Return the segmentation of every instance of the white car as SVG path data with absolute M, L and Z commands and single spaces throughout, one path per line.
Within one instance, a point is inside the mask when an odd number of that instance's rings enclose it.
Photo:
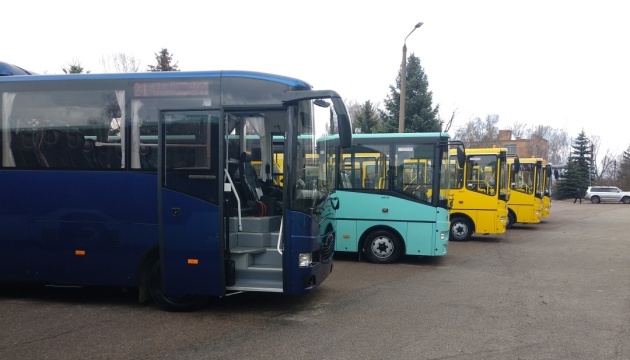
M 630 204 L 630 191 L 623 191 L 619 188 L 614 186 L 592 186 L 587 189 L 585 196 L 585 199 L 590 201 L 595 204 L 602 202 L 622 202 L 625 204 Z

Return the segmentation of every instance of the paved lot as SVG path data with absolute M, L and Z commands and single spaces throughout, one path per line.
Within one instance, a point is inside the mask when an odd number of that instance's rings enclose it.
M 577 203 L 557 201 L 552 203 L 552 216 L 541 224 L 522 226 L 517 224 L 504 235 L 475 237 L 469 242 L 450 242 L 448 254 L 442 258 L 410 258 L 393 265 L 376 265 L 359 261 L 353 256 L 337 257 L 333 274 L 317 291 L 307 295 L 243 294 L 212 301 L 199 312 L 185 314 L 165 313 L 149 305 L 137 305 L 134 293 L 124 293 L 116 289 L 65 289 L 0 286 L 0 359 L 319 359 L 630 359 L 630 236 L 626 230 L 630 221 L 630 205 Z

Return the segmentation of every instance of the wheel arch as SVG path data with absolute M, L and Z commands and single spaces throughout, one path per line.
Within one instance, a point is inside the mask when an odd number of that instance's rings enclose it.
M 150 271 L 152 266 L 155 262 L 159 261 L 159 247 L 156 245 L 148 249 L 147 250 L 138 266 L 137 274 L 138 282 L 138 299 L 140 303 L 144 303 L 151 299 L 149 291 L 149 281 Z
M 359 236 L 358 241 L 358 246 L 359 254 L 366 250 L 364 248 L 365 241 L 369 235 L 373 232 L 382 230 L 390 232 L 399 238 L 402 245 L 402 254 L 406 254 L 406 244 L 403 237 L 398 230 L 390 226 L 382 224 L 378 224 L 380 225 L 375 225 L 368 228 Z
M 516 213 L 512 208 L 508 207 L 508 223 L 506 227 L 511 228 L 514 224 L 518 223 L 518 218 Z M 515 221 L 511 224 L 509 224 L 509 218 L 510 214 L 513 216 L 514 220 Z
M 454 212 L 450 214 L 449 215 L 449 224 L 451 223 L 452 219 L 460 217 L 465 219 L 469 221 L 469 222 L 472 226 L 472 233 L 476 233 L 476 223 L 473 218 L 468 215 L 468 214 L 461 212 Z

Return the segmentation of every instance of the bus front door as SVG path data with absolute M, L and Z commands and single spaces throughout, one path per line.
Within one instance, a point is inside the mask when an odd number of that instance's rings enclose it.
M 223 228 L 219 206 L 219 189 L 223 182 L 219 180 L 219 111 L 163 111 L 160 117 L 161 122 L 158 132 L 159 192 L 158 196 L 161 212 L 159 217 L 161 261 L 164 287 L 166 293 L 176 295 L 188 294 L 222 296 L 225 292 L 223 249 L 221 232 Z

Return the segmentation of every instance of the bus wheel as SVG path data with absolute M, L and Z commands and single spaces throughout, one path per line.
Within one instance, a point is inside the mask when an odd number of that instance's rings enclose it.
M 471 222 L 465 218 L 461 217 L 456 217 L 451 220 L 450 240 L 459 241 L 465 241 L 469 240 L 473 232 Z
M 514 224 L 516 220 L 514 213 L 513 214 L 510 210 L 508 213 L 508 221 L 506 227 L 508 229 L 510 229 Z
M 385 230 L 378 230 L 369 234 L 366 239 L 364 245 L 364 250 L 369 261 L 375 263 L 379 263 L 383 264 L 388 263 L 392 263 L 398 260 L 402 251 L 402 244 L 398 237 L 390 232 Z
M 162 277 L 160 263 L 156 261 L 151 267 L 149 279 L 149 291 L 152 298 L 158 307 L 166 311 L 179 312 L 184 312 L 197 310 L 206 303 L 208 297 L 195 295 L 187 295 L 174 297 L 168 295 L 163 291 L 162 282 Z

